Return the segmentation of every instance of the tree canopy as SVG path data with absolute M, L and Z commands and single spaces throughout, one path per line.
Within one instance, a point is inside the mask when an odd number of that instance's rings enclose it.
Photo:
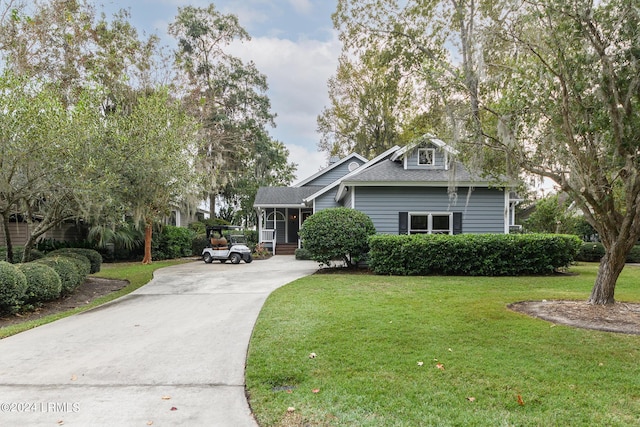
M 445 113 L 446 120 L 435 120 L 463 154 L 471 167 L 521 178 L 528 174 L 551 179 L 572 199 L 598 233 L 606 250 L 589 301 L 595 304 L 613 303 L 615 285 L 626 256 L 640 236 L 640 173 L 639 153 L 640 53 L 638 46 L 640 11 L 632 0 L 564 0 L 509 2 L 466 0 L 397 1 L 339 0 L 334 22 L 345 45 L 357 56 L 371 47 L 388 46 L 403 52 L 404 70 L 416 77 L 416 83 L 427 92 L 423 102 L 437 114 Z

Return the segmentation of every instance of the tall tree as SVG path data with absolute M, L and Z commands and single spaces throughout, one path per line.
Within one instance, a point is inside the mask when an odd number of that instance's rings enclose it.
M 189 109 L 201 124 L 201 142 L 197 166 L 206 173 L 211 215 L 215 216 L 215 199 L 229 181 L 235 179 L 234 171 L 241 169 L 243 163 L 253 156 L 255 135 L 264 132 L 265 127 L 273 124 L 274 115 L 270 111 L 270 102 L 266 94 L 267 86 L 266 77 L 258 71 L 253 63 L 245 64 L 238 58 L 231 55 L 225 50 L 231 42 L 249 40 L 249 35 L 240 25 L 236 16 L 220 13 L 212 3 L 208 8 L 181 7 L 174 22 L 169 26 L 169 32 L 179 41 L 176 56 L 177 66 L 185 73 L 187 80 L 185 100 Z
M 638 36 L 639 10 L 633 0 L 555 0 L 545 1 L 529 0 L 519 3 L 465 0 L 409 1 L 400 6 L 393 0 L 382 1 L 340 0 L 335 18 L 344 40 L 361 46 L 370 43 L 371 38 L 382 38 L 404 44 L 423 65 L 426 84 L 443 94 L 443 99 L 466 99 L 466 108 L 453 116 L 455 142 L 468 144 L 468 152 L 487 154 L 485 158 L 473 155 L 486 168 L 514 173 L 521 170 L 551 179 L 572 198 L 601 237 L 605 250 L 589 301 L 594 304 L 613 304 L 615 287 L 626 256 L 640 236 L 640 181 L 638 149 L 640 90 Z
M 136 223 L 143 222 L 145 230 L 145 252 L 143 263 L 151 263 L 151 243 L 154 223 L 168 215 L 171 208 L 194 189 L 194 184 L 197 180 L 193 168 L 193 155 L 197 126 L 190 117 L 186 115 L 179 102 L 171 97 L 166 89 L 159 89 L 137 97 L 137 101 L 129 111 L 121 109 L 111 114 L 107 130 L 108 134 L 104 141 L 115 156 L 126 161 L 121 161 L 119 167 L 114 167 L 114 171 L 119 180 L 118 185 L 112 189 L 117 203 L 126 206 L 125 211 L 131 213 Z
M 370 158 L 380 154 L 397 143 L 403 119 L 416 113 L 420 109 L 412 100 L 412 92 L 411 81 L 407 77 L 397 58 L 389 50 L 370 49 L 360 54 L 357 59 L 345 52 L 340 58 L 337 73 L 328 82 L 330 106 L 324 109 L 317 119 L 321 139 L 319 145 L 320 150 L 332 155 L 342 156 L 355 152 Z

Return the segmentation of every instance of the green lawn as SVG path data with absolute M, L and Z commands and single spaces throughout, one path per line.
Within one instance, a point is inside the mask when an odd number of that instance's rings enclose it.
M 544 277 L 396 277 L 361 275 L 320 274 L 301 279 L 275 291 L 268 299 L 260 315 L 250 345 L 246 377 L 250 404 L 261 426 L 320 425 L 359 426 L 640 426 L 640 336 L 606 333 L 556 325 L 507 310 L 506 305 L 515 301 L 551 299 L 587 299 L 596 274 L 597 264 L 584 264 L 571 268 L 573 274 Z M 618 281 L 616 296 L 618 301 L 640 302 L 640 268 L 628 266 Z

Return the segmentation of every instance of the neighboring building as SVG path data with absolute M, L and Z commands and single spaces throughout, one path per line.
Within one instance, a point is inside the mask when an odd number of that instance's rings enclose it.
M 509 187 L 473 175 L 459 162 L 455 160 L 456 151 L 439 139 L 427 135 L 417 143 L 402 148 L 397 146 L 369 161 L 357 154 L 352 154 L 332 164 L 293 187 L 260 187 L 253 203 L 259 218 L 258 230 L 260 243 L 276 252 L 281 248 L 300 247 L 298 231 L 307 217 L 320 210 L 333 207 L 348 207 L 361 211 L 370 217 L 378 233 L 387 234 L 408 234 L 508 233 L 515 220 L 514 209 L 519 200 Z

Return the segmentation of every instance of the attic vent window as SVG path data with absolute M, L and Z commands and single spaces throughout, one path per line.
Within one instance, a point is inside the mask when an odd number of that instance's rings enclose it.
M 354 162 L 349 163 L 348 168 L 349 171 L 351 172 L 358 168 L 360 165 L 359 163 L 354 161 Z
M 434 165 L 435 159 L 435 149 L 431 148 L 427 148 L 423 149 L 419 149 L 418 152 L 418 165 L 430 165 L 428 166 Z

